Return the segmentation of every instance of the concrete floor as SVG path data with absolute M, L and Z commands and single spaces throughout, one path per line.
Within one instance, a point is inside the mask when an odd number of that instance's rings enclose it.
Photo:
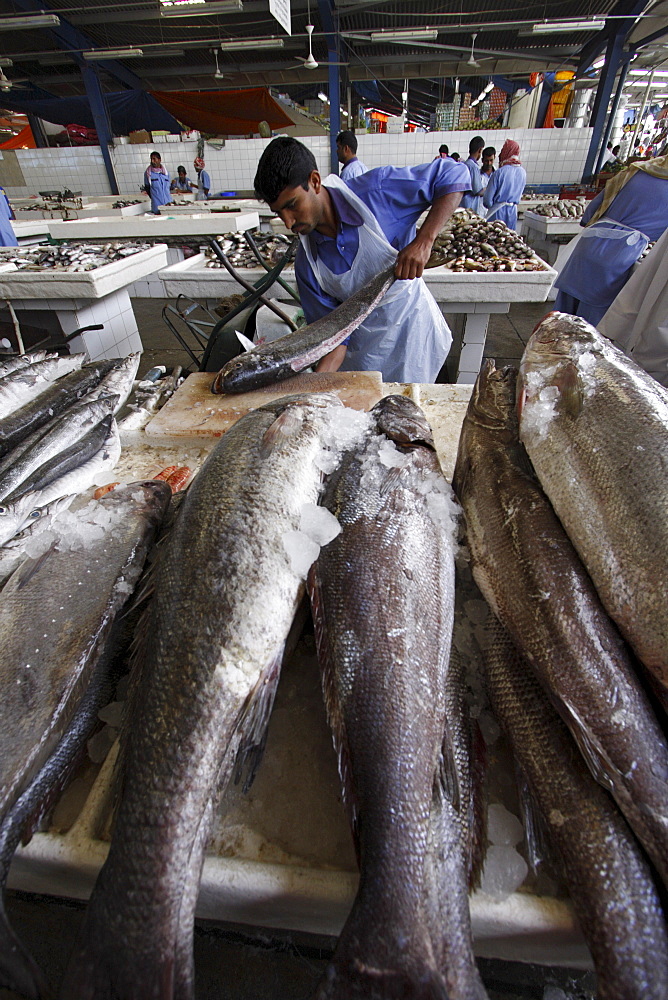
M 310 1000 L 336 942 L 308 935 L 221 924 L 198 923 L 195 936 L 196 1000 Z M 39 965 L 43 968 L 52 987 L 57 989 L 84 913 L 83 903 L 10 891 L 6 902 L 9 918 L 19 936 L 28 943 Z M 594 974 L 482 959 L 479 964 L 491 1000 L 591 1000 Z M 485 356 L 495 358 L 498 366 L 519 363 L 524 346 L 538 320 L 551 308 L 549 303 L 513 305 L 509 314 L 491 317 Z M 162 321 L 161 310 L 168 300 L 134 299 L 133 305 L 144 347 L 140 375 L 156 364 L 192 366 L 192 362 Z M 0 988 L 0 1000 L 16 995 Z
M 493 314 L 490 319 L 485 352 L 485 357 L 495 358 L 498 367 L 509 364 L 518 365 L 524 347 L 536 324 L 552 307 L 552 302 L 538 303 L 514 303 L 507 314 Z M 162 318 L 162 308 L 173 300 L 153 299 L 133 299 L 132 303 L 144 347 L 140 369 L 140 375 L 156 364 L 174 365 L 179 364 L 195 370 L 192 360 L 180 346 Z

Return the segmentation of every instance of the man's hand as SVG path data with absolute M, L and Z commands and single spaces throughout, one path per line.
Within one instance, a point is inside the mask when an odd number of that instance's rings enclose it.
M 395 267 L 395 275 L 397 279 L 410 279 L 421 277 L 425 266 L 430 256 L 433 243 L 433 239 L 425 238 L 419 233 L 416 238 L 399 252 Z

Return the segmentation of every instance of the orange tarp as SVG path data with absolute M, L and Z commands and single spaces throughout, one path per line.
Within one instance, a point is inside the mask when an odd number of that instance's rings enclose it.
M 294 124 L 281 107 L 270 95 L 266 87 L 240 90 L 179 92 L 151 92 L 153 97 L 178 120 L 189 128 L 217 135 L 241 135 L 259 131 L 259 122 L 266 121 L 273 130 Z
M 0 149 L 7 149 L 5 150 L 24 148 L 36 148 L 36 144 L 30 126 L 26 125 L 17 135 L 13 136 L 3 143 L 0 143 Z

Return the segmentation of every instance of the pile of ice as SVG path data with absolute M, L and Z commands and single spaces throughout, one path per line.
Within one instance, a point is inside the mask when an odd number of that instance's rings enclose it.
M 500 804 L 491 804 L 488 809 L 488 838 L 490 842 L 485 858 L 480 891 L 500 902 L 513 893 L 522 883 L 528 873 L 528 864 L 514 847 L 524 838 L 524 829 L 519 819 Z
M 87 749 L 90 760 L 94 763 L 103 763 L 119 734 L 123 720 L 129 680 L 129 674 L 119 680 L 115 694 L 115 699 L 98 712 L 98 718 L 105 724 L 103 728 L 93 735 L 87 742 Z
M 326 475 L 332 473 L 340 463 L 343 453 L 357 447 L 370 431 L 373 424 L 372 418 L 367 412 L 353 409 L 348 406 L 328 406 L 326 417 L 321 435 L 321 450 L 316 459 L 316 466 Z
M 333 540 L 342 530 L 339 522 L 335 516 L 325 508 L 312 503 L 307 503 L 301 506 L 299 529 L 285 532 L 282 536 L 283 546 L 289 557 L 291 568 L 301 579 L 305 579 L 311 566 L 318 557 L 321 547 Z
M 534 371 L 527 371 L 523 376 L 524 386 L 526 390 L 526 399 L 523 406 L 521 417 L 521 438 L 534 437 L 538 440 L 542 440 L 548 434 L 551 422 L 556 415 L 557 406 L 561 394 L 557 385 L 544 383 L 554 374 L 554 369 L 544 369 L 538 372 Z

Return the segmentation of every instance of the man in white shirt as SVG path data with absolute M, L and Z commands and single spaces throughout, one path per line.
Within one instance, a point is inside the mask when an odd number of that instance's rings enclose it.
M 355 177 L 366 173 L 368 169 L 356 156 L 358 145 L 357 140 L 353 132 L 349 130 L 344 130 L 337 135 L 336 145 L 337 147 L 337 157 L 340 163 L 344 164 L 340 174 L 341 179 L 348 181 Z

